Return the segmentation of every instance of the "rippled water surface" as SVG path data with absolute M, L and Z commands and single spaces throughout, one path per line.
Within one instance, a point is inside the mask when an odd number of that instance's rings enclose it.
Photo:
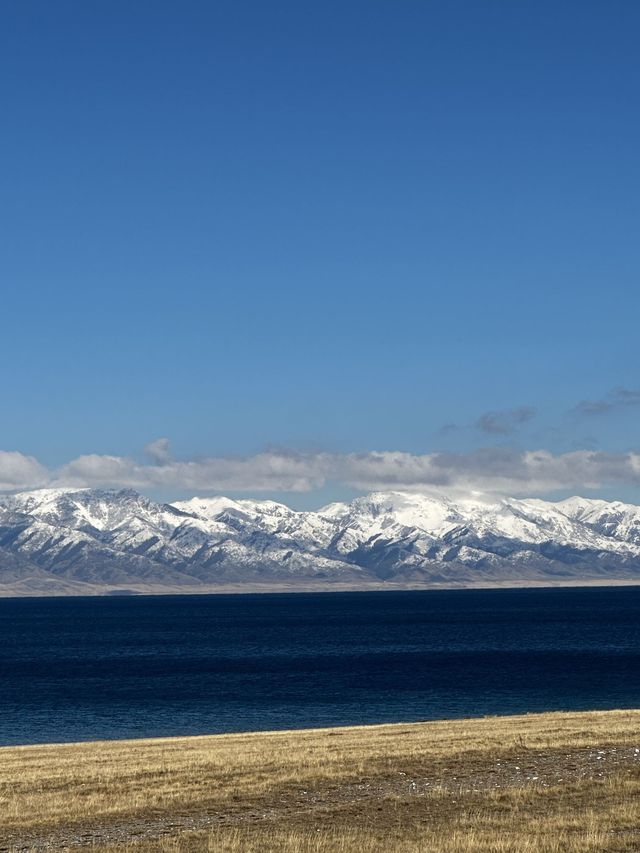
M 44 599 L 0 599 L 0 744 L 186 734 L 416 720 L 561 709 L 640 707 L 640 588 L 592 588 L 584 589 L 453 591 Z

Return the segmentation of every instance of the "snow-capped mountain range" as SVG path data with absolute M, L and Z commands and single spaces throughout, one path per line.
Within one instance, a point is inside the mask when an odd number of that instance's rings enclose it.
M 361 588 L 387 586 L 467 586 L 536 583 L 640 581 L 640 506 L 574 497 L 559 502 L 508 499 L 491 502 L 457 500 L 411 493 L 375 493 L 347 503 L 334 503 L 315 511 L 296 511 L 273 501 L 233 500 L 223 497 L 199 498 L 167 504 L 156 503 L 134 491 L 45 489 L 0 497 L 0 595 L 97 593 L 118 591 L 191 592 L 230 588 Z

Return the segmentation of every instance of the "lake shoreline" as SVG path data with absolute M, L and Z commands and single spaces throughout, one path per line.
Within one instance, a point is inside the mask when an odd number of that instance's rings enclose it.
M 6 850 L 57 850 L 90 847 L 108 851 L 204 850 L 255 851 L 354 851 L 413 850 L 454 851 L 488 850 L 498 838 L 512 844 L 507 849 L 582 851 L 634 851 L 640 810 L 640 710 L 535 714 L 306 730 L 1 748 L 0 787 L 4 803 L 3 838 Z
M 14 590 L 0 587 L 0 599 L 33 598 L 43 599 L 66 598 L 92 598 L 135 597 L 241 595 L 315 593 L 419 592 L 477 590 L 564 589 L 632 587 L 640 587 L 640 578 L 615 578 L 597 579 L 581 578 L 561 581 L 533 580 L 494 582 L 480 582 L 476 584 L 403 584 L 382 582 L 378 584 L 314 584 L 306 582 L 257 584 L 243 583 L 185 587 L 148 586 L 114 587 L 83 584 L 65 591 L 36 589 L 32 590 Z

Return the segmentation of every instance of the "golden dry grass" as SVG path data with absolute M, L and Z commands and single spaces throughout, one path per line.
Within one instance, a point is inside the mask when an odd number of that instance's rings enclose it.
M 100 845 L 104 850 L 167 851 L 194 850 L 300 853 L 367 853 L 433 851 L 496 853 L 558 851 L 640 851 L 640 741 L 640 711 L 534 715 L 402 725 L 170 739 L 24 747 L 0 749 L 0 835 L 7 849 L 49 842 L 52 849 L 81 844 Z

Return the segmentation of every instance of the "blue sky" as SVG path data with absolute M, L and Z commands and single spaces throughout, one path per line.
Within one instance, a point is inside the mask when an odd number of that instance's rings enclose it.
M 445 452 L 461 471 L 489 447 L 485 468 L 535 449 L 559 458 L 579 452 L 598 454 L 599 472 L 522 482 L 516 491 L 546 494 L 577 490 L 640 501 L 635 466 L 640 401 L 638 368 L 640 161 L 639 81 L 640 6 L 632 2 L 454 2 L 350 0 L 339 2 L 24 2 L 0 11 L 0 85 L 3 109 L 0 273 L 4 298 L 0 358 L 2 396 L 0 484 L 18 488 L 56 479 L 71 461 L 90 456 L 95 483 L 134 485 L 159 494 L 245 489 L 309 504 L 387 483 L 343 474 L 342 460 L 374 451 L 405 453 L 410 460 Z M 279 479 L 221 477 L 215 466 L 196 480 L 97 473 L 103 457 L 136 466 L 274 459 L 314 465 L 329 455 L 333 462 L 295 485 Z M 172 443 L 158 455 L 143 448 L 161 436 Z

